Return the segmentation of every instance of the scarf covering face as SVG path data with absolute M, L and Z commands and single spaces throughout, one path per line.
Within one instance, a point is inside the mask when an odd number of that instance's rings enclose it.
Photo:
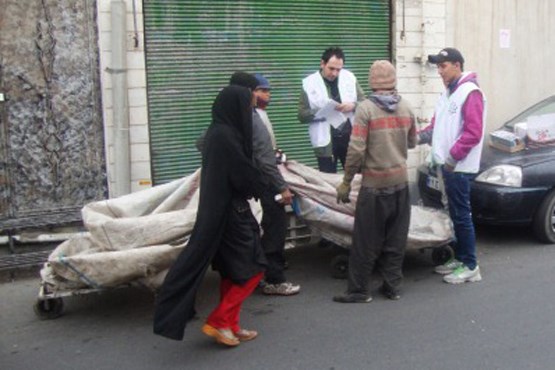
M 251 104 L 252 95 L 251 91 L 247 88 L 236 85 L 230 85 L 221 90 L 214 102 L 212 109 L 212 125 L 228 125 L 234 129 L 242 142 L 245 154 L 248 158 L 252 158 L 252 108 Z

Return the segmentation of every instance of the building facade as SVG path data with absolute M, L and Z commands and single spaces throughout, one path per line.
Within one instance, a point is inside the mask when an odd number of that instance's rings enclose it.
M 355 72 L 366 93 L 368 68 L 375 59 L 390 59 L 398 69 L 398 92 L 411 103 L 422 127 L 432 116 L 435 102 L 443 87 L 434 65 L 428 65 L 426 56 L 446 46 L 458 47 L 466 57 L 465 69 L 476 71 L 489 103 L 487 128 L 489 132 L 528 105 L 550 95 L 555 77 L 547 68 L 555 49 L 554 27 L 555 3 L 535 0 L 524 3 L 513 0 L 480 1 L 476 0 L 411 0 L 273 1 L 129 0 L 65 1 L 44 0 L 29 8 L 15 0 L 0 0 L 1 10 L 9 15 L 3 35 L 19 28 L 17 37 L 3 37 L 0 52 L 0 147 L 6 160 L 0 163 L 0 220 L 76 211 L 86 202 L 137 191 L 186 175 L 199 166 L 200 159 L 193 142 L 210 122 L 210 103 L 235 69 L 266 74 L 274 88 L 269 114 L 274 123 L 278 142 L 290 158 L 309 164 L 314 164 L 306 127 L 297 122 L 295 114 L 302 78 L 318 68 L 321 53 L 328 46 L 341 46 L 346 52 L 345 67 Z M 427 148 L 420 147 L 410 151 L 409 166 L 412 181 L 416 167 L 425 160 Z

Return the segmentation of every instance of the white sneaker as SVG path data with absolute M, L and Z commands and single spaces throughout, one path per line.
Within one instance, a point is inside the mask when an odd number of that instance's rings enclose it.
M 454 258 L 453 258 L 448 261 L 445 264 L 436 266 L 434 270 L 437 274 L 445 275 L 453 273 L 457 268 L 463 266 L 462 262 L 461 262 Z
M 295 285 L 289 282 L 285 282 L 278 284 L 266 284 L 263 288 L 262 293 L 268 295 L 276 295 L 287 296 L 294 295 L 300 292 L 300 285 Z
M 451 274 L 444 276 L 443 280 L 447 283 L 454 284 L 459 284 L 467 282 L 477 282 L 482 280 L 480 272 L 479 266 L 476 266 L 474 270 L 470 270 L 467 266 L 460 266 L 451 273 Z

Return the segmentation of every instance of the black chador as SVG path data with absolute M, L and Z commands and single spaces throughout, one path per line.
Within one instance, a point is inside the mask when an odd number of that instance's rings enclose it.
M 265 261 L 259 238 L 259 228 L 246 199 L 258 195 L 265 185 L 258 171 L 252 161 L 252 121 L 251 92 L 246 88 L 233 85 L 224 88 L 215 99 L 212 109 L 212 122 L 207 131 L 203 153 L 200 189 L 200 197 L 196 222 L 188 244 L 171 267 L 157 296 L 154 320 L 154 333 L 176 340 L 182 340 L 187 321 L 195 315 L 195 296 L 210 263 L 219 271 L 222 277 L 231 279 L 234 283 L 241 284 L 264 270 Z

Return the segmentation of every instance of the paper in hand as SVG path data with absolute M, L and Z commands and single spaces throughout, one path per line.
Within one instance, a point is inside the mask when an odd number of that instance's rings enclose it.
M 337 129 L 340 126 L 348 119 L 342 112 L 335 110 L 335 107 L 340 104 L 335 101 L 330 99 L 325 106 L 320 109 L 315 115 L 315 118 L 325 118 L 327 122 L 333 127 Z

